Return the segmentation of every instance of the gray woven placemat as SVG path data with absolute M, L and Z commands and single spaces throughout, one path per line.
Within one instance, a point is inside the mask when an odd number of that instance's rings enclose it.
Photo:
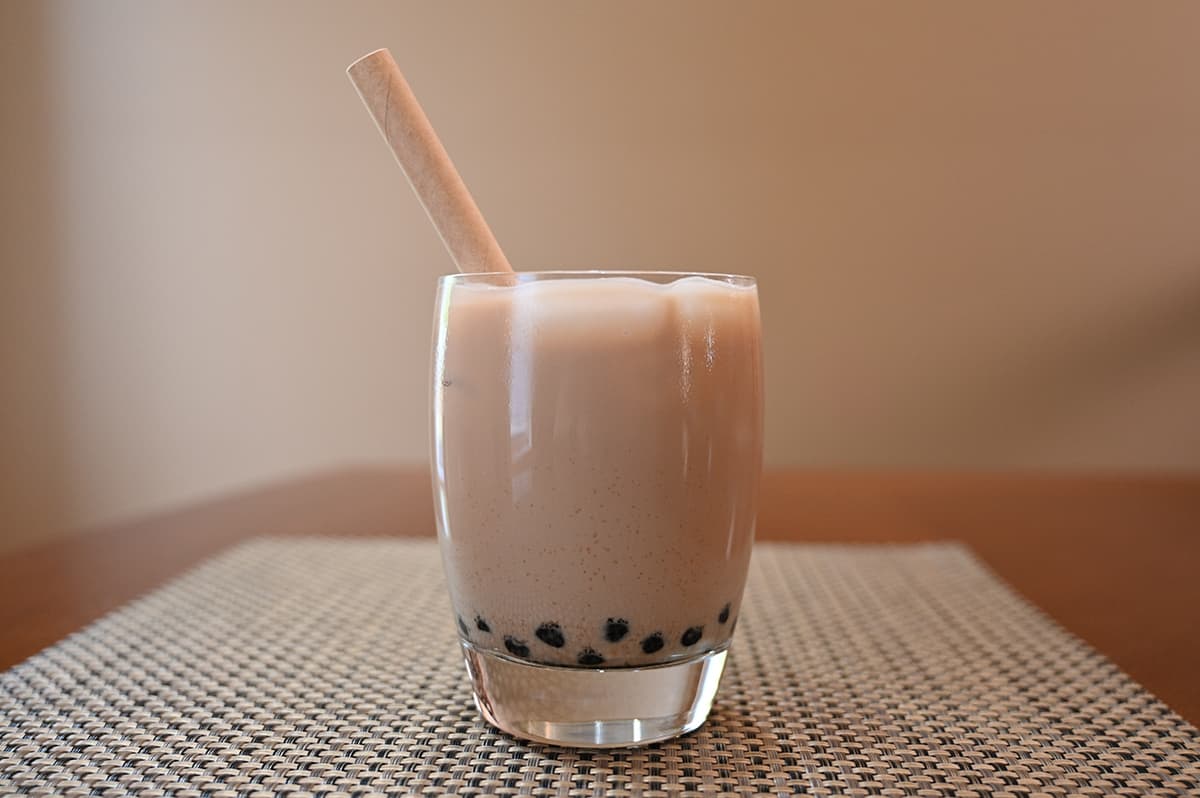
M 405 541 L 261 540 L 232 550 L 0 676 L 0 792 L 63 795 L 407 794 L 620 796 L 737 795 L 1200 795 L 1200 738 L 1195 730 L 1102 657 L 1018 598 L 957 545 L 850 547 L 760 545 L 756 551 L 745 603 L 718 704 L 707 726 L 687 738 L 642 749 L 594 752 L 525 745 L 484 728 L 471 705 L 434 543 Z

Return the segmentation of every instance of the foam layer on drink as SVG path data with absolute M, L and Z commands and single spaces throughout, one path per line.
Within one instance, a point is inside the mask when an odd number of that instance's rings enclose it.
M 593 667 L 645 665 L 691 656 L 726 644 L 736 622 L 752 540 L 762 445 L 761 346 L 757 296 L 753 287 L 692 276 L 661 284 L 635 278 L 605 277 L 541 281 L 504 287 L 463 283 L 444 288 L 434 367 L 435 492 L 444 559 L 461 633 L 478 646 L 536 662 Z

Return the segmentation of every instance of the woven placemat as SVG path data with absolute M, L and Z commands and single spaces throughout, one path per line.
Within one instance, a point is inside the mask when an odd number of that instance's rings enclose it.
M 471 703 L 434 543 L 412 541 L 262 540 L 244 544 L 0 676 L 0 793 L 11 794 L 184 796 L 414 794 L 570 796 L 785 795 L 1200 795 L 1200 741 L 1197 731 L 1103 658 L 1002 585 L 962 547 L 948 544 L 886 547 L 758 546 L 726 678 L 709 724 L 686 738 L 641 749 L 590 752 L 524 744 L 484 728 Z

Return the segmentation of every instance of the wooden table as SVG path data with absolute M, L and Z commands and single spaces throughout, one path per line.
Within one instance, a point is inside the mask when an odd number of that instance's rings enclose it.
M 1065 626 L 1103 652 L 1191 722 L 1200 725 L 1200 476 L 1045 475 L 828 472 L 788 470 L 769 472 L 764 479 L 758 539 L 802 541 L 910 541 L 953 538 L 967 542 L 1003 578 Z M 261 535 L 433 535 L 433 516 L 428 474 L 424 469 L 368 469 L 340 471 L 249 492 L 147 520 L 83 534 L 0 558 L 0 669 L 7 668 L 139 594 L 152 589 L 195 563 L 244 538 Z

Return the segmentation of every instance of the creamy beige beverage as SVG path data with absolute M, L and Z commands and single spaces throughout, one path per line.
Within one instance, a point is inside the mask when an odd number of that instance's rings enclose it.
M 458 277 L 442 283 L 434 358 L 434 459 L 438 523 L 448 580 L 461 635 L 473 646 L 530 662 L 579 667 L 622 667 L 675 661 L 725 647 L 736 624 L 752 541 L 762 449 L 761 338 L 756 290 L 751 279 L 655 276 L 655 280 L 581 273 L 561 279 L 499 285 Z

